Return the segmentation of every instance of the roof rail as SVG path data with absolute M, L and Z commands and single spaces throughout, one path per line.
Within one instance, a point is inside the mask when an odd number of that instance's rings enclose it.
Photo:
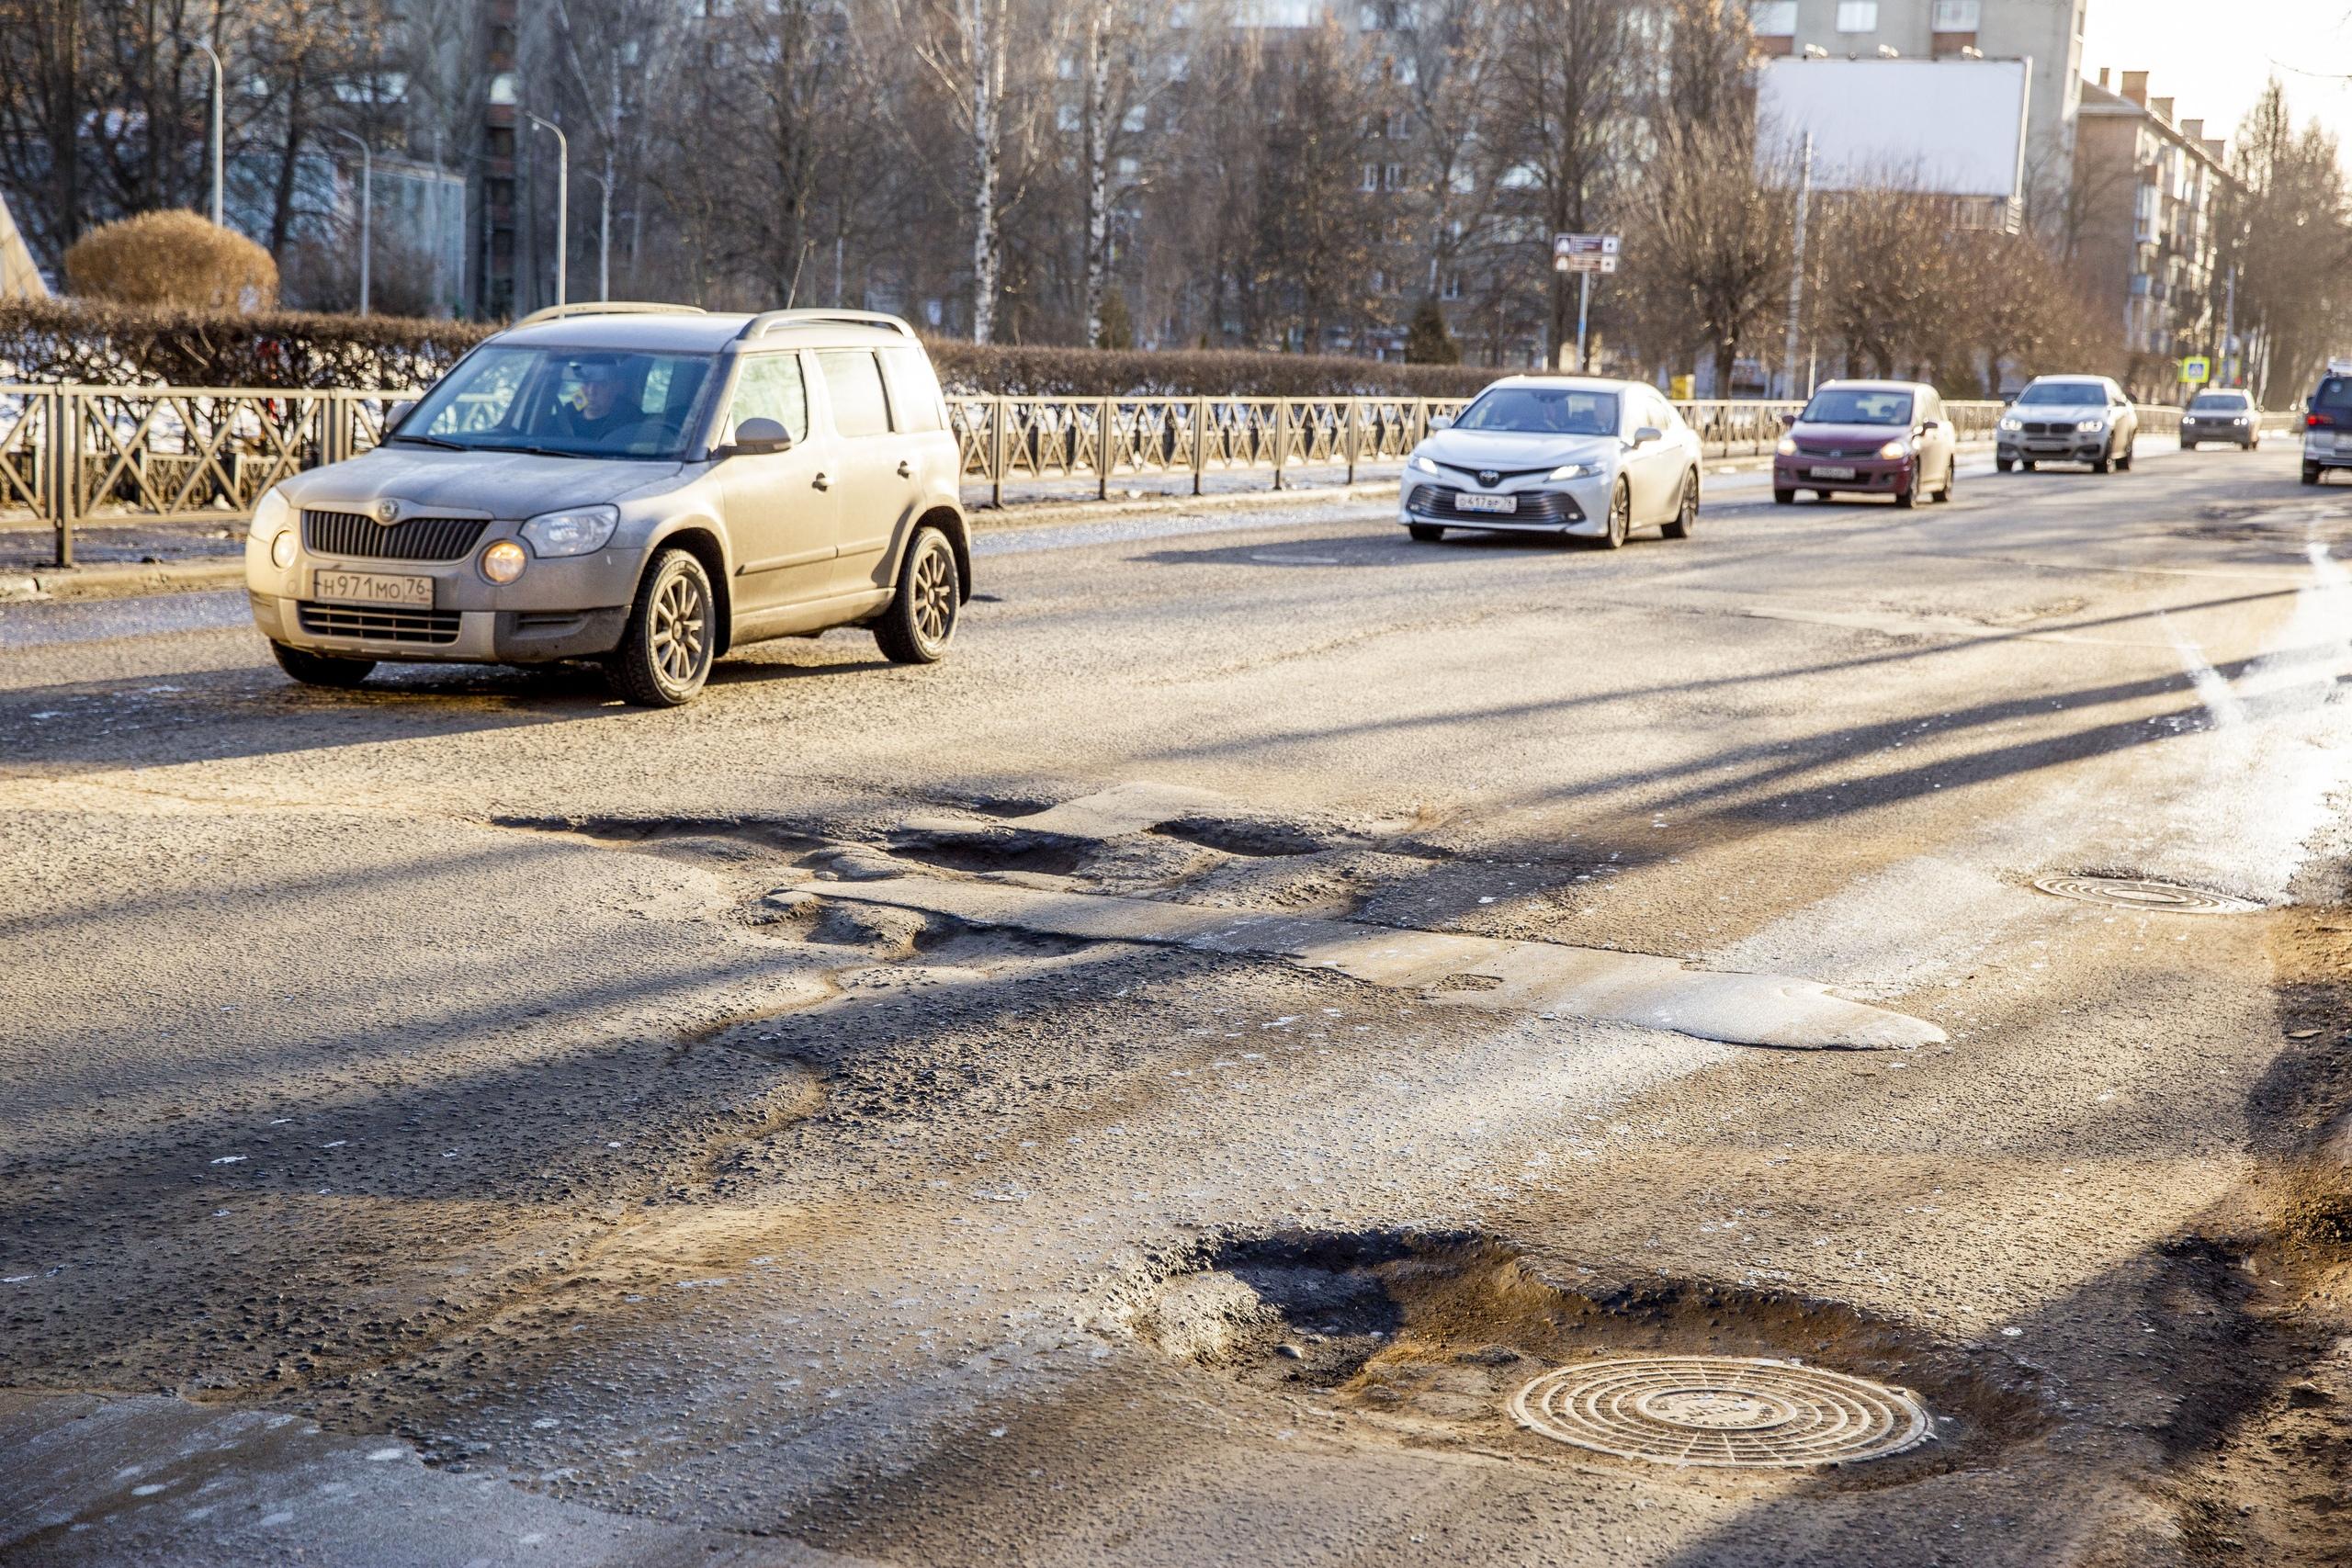
M 912 340 L 915 335 L 913 329 L 904 319 L 886 313 L 837 309 L 806 308 L 772 310 L 756 315 L 739 333 L 739 340 L 756 339 L 777 328 L 795 325 L 825 324 L 872 326 L 894 331 Z
M 699 306 L 657 302 L 617 301 L 594 301 L 560 305 L 536 310 L 512 324 L 515 329 L 578 316 L 641 314 L 707 313 Z

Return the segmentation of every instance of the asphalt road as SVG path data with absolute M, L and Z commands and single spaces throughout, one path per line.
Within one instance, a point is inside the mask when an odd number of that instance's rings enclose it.
M 2270 452 L 2154 455 L 2128 475 L 1968 473 L 1951 506 L 1770 506 L 1753 478 L 1715 484 L 1697 538 L 1604 552 L 1504 539 L 1415 545 L 1377 508 L 1160 514 L 990 533 L 952 660 L 905 671 L 851 632 L 737 654 L 688 709 L 627 710 L 583 673 L 404 667 L 350 694 L 288 685 L 226 594 L 0 609 L 0 1562 L 1082 1563 L 2148 1563 L 2296 1560 L 2352 1529 L 2352 1427 L 2329 1379 L 2323 1288 L 2267 1226 L 2279 1172 L 2345 1097 L 2330 969 L 2352 765 L 2352 508 Z M 1935 1427 L 1907 1452 L 1821 1470 L 1663 1466 L 1555 1441 L 1512 1420 L 1509 1397 L 1547 1369 L 1670 1351 L 1801 1362 L 1914 1391 Z M 2032 886 L 2052 876 L 2143 877 L 2210 891 L 2227 912 L 2189 914 L 2066 899 Z

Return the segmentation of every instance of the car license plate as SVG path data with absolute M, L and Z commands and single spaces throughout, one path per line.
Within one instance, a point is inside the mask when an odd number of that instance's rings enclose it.
M 2334 438 L 2335 448 L 2339 452 L 2352 450 L 2352 434 L 2338 434 Z
M 434 604 L 434 581 L 433 577 L 376 574 L 335 570 L 319 570 L 314 574 L 313 597 L 320 602 L 390 605 L 430 609 Z
M 1458 511 L 1505 514 L 1515 513 L 1517 510 L 1517 497 L 1513 495 L 1489 495 L 1463 492 L 1457 495 L 1456 505 Z
M 1850 467 L 1816 467 L 1812 469 L 1813 478 L 1821 479 L 1851 479 L 1858 477 L 1857 470 Z

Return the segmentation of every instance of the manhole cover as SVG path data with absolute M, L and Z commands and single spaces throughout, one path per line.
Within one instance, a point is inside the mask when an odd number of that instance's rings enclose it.
M 1780 1360 L 1696 1356 L 1611 1359 L 1564 1368 L 1535 1379 L 1511 1397 L 1510 1414 L 1532 1430 L 1564 1443 L 1615 1456 L 1669 1464 L 1719 1467 L 1800 1467 L 1879 1458 L 1906 1450 L 1930 1436 L 1930 1417 L 1907 1392 L 1848 1375 Z
M 2262 908 L 2257 903 L 2218 892 L 2154 880 L 2088 875 L 2055 875 L 2037 878 L 2032 885 L 2041 891 L 2069 899 L 2156 912 L 2195 914 L 2229 914 L 2253 912 Z

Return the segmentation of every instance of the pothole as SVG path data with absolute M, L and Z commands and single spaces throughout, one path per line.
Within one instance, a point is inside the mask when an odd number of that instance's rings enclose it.
M 1834 1302 L 1712 1282 L 1657 1280 L 1610 1285 L 1589 1269 L 1540 1263 L 1509 1245 L 1474 1235 L 1306 1233 L 1213 1241 L 1164 1257 L 1099 1295 L 1094 1326 L 1318 1416 L 1363 1441 L 1464 1448 L 1541 1465 L 1571 1457 L 1716 1468 L 1808 1469 L 1832 1465 L 1855 1485 L 1909 1480 L 1924 1472 L 1983 1466 L 2051 1421 L 2034 1373 L 1992 1346 L 1948 1342 Z
M 2086 874 L 2040 876 L 2031 885 L 2040 891 L 2072 900 L 2152 912 L 2185 914 L 2240 914 L 2258 911 L 2264 907 L 2254 901 L 2207 889 L 2155 879 Z
M 1802 1468 L 1883 1458 L 1912 1449 L 1933 1436 L 1933 1420 L 1918 1400 L 1905 1390 L 1801 1363 L 1761 1358 L 1667 1356 L 1618 1358 L 1564 1367 L 1535 1379 L 1511 1396 L 1510 1413 L 1532 1431 L 1564 1443 L 1616 1457 L 1677 1465 L 1736 1468 Z

